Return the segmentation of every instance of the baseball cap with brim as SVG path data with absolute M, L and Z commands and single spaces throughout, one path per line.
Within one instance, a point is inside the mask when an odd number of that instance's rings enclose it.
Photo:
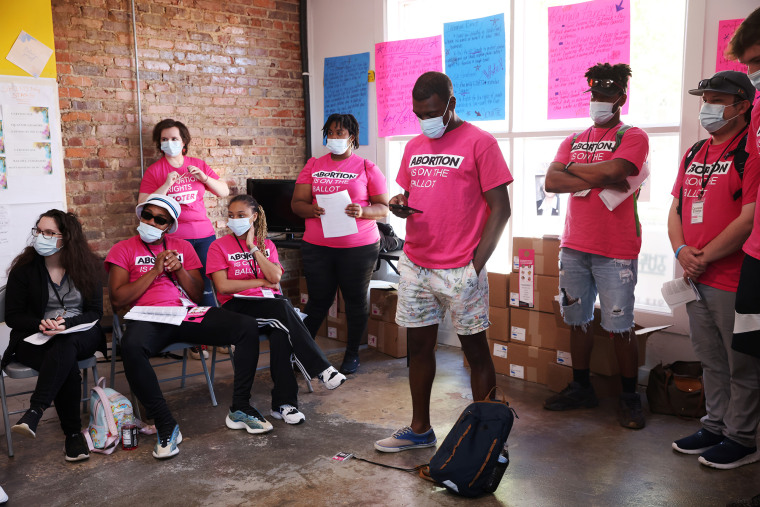
M 176 232 L 178 228 L 178 219 L 180 215 L 180 205 L 173 197 L 161 194 L 152 194 L 147 197 L 146 201 L 137 205 L 135 209 L 137 217 L 140 218 L 144 207 L 149 204 L 151 205 L 160 207 L 168 211 L 173 220 L 173 222 L 167 232 L 170 234 Z
M 748 77 L 746 73 L 735 71 L 720 71 L 710 78 L 701 80 L 696 89 L 689 90 L 689 94 L 701 96 L 705 91 L 709 91 L 729 94 L 738 96 L 745 100 L 752 102 L 755 96 L 755 89 Z
M 590 87 L 583 93 L 587 93 L 592 91 L 601 94 L 605 96 L 610 97 L 620 94 L 625 94 L 626 92 L 625 86 L 609 78 L 591 78 L 587 80 Z

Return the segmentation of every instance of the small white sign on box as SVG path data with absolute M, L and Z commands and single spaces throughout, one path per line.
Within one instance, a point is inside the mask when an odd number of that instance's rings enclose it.
M 513 256 L 513 271 L 518 271 L 519 269 L 519 256 Z
M 501 357 L 506 359 L 507 357 L 507 346 L 499 343 L 494 343 L 494 347 L 493 354 L 494 357 Z
M 300 301 L 303 305 L 304 304 L 308 303 L 308 293 L 301 293 L 300 296 Z
M 511 326 L 511 340 L 515 341 L 526 342 L 526 329 L 515 326 Z
M 372 304 L 371 307 L 371 314 L 374 315 L 382 315 L 382 309 L 377 305 L 376 304 Z
M 377 347 L 377 336 L 376 336 L 372 334 L 368 334 L 368 346 L 371 347 Z
M 572 367 L 572 360 L 571 355 L 569 352 L 561 351 L 557 351 L 557 363 L 559 364 L 568 366 Z
M 335 327 L 328 326 L 327 331 L 328 337 L 333 339 L 337 339 L 338 337 L 337 328 Z
M 524 379 L 525 377 L 524 366 L 514 364 L 510 364 L 510 376 L 516 378 Z
M 519 293 L 514 292 L 510 292 L 510 306 L 519 306 Z

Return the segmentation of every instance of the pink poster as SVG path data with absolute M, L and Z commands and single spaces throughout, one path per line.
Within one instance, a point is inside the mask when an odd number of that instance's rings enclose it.
M 378 136 L 407 135 L 421 133 L 417 119 L 412 110 L 412 90 L 415 82 L 420 75 L 429 71 L 442 71 L 442 36 L 379 43 L 375 45 L 376 86 L 378 123 Z
M 630 63 L 630 0 L 598 0 L 576 4 L 548 8 L 549 49 L 548 119 L 580 118 L 588 116 L 590 95 L 582 92 L 589 88 L 584 75 L 588 68 L 598 63 Z M 623 115 L 628 113 L 628 101 L 623 108 Z
M 733 70 L 741 72 L 747 72 L 747 67 L 734 60 L 728 60 L 724 54 L 732 37 L 736 29 L 744 19 L 734 19 L 732 20 L 723 20 L 719 21 L 718 38 L 717 45 L 716 72 L 727 70 Z

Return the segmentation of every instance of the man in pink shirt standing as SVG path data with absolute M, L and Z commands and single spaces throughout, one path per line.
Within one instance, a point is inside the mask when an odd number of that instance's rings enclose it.
M 620 120 L 621 110 L 627 99 L 627 84 L 632 71 L 628 65 L 603 63 L 590 67 L 585 75 L 590 86 L 590 116 L 594 124 L 581 133 L 571 135 L 563 141 L 546 175 L 545 184 L 546 191 L 570 194 L 564 231 L 561 242 L 559 283 L 562 314 L 566 323 L 571 326 L 571 351 L 574 379 L 562 392 L 547 399 L 543 407 L 549 410 L 565 410 L 594 407 L 599 404 L 590 381 L 590 358 L 594 341 L 591 325 L 597 293 L 601 304 L 601 324 L 614 341 L 623 387 L 619 402 L 619 421 L 622 426 L 636 429 L 644 427 L 645 423 L 639 395 L 636 391 L 638 364 L 637 342 L 632 332 L 634 320 L 634 291 L 637 280 L 637 261 L 641 245 L 641 229 L 636 210 L 636 192 L 630 195 L 611 211 L 599 196 L 605 188 L 628 191 L 627 179 L 638 174 L 648 155 L 648 135 L 639 128 L 624 126 Z
M 413 111 L 418 118 L 423 133 L 407 143 L 396 182 L 406 191 L 390 199 L 392 213 L 407 220 L 404 253 L 399 262 L 400 280 L 396 323 L 408 328 L 409 378 L 413 409 L 411 425 L 398 430 L 391 437 L 375 442 L 375 449 L 384 452 L 397 452 L 409 449 L 435 446 L 437 441 L 430 423 L 429 404 L 436 369 L 435 348 L 439 323 L 448 310 L 470 366 L 473 400 L 484 400 L 495 385 L 495 373 L 485 334 L 488 323 L 488 285 L 485 264 L 495 248 L 510 215 L 510 207 L 507 186 L 513 179 L 494 137 L 458 117 L 452 83 L 446 74 L 429 71 L 418 78 L 412 92 Z

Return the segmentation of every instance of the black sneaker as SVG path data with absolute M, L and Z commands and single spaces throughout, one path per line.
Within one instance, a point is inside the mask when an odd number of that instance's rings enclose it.
M 43 414 L 34 409 L 28 409 L 25 413 L 15 425 L 11 427 L 11 431 L 18 434 L 29 436 L 36 439 L 36 433 L 38 424 Z
M 72 435 L 67 435 L 65 441 L 65 460 L 71 462 L 81 461 L 90 458 L 89 449 L 83 434 L 81 433 L 77 433 Z
M 564 390 L 557 394 L 552 396 L 545 401 L 544 408 L 548 410 L 559 411 L 571 410 L 581 408 L 590 408 L 598 406 L 598 401 L 592 385 L 587 388 L 582 387 L 579 383 L 572 380 Z
M 760 460 L 760 452 L 758 452 L 757 447 L 746 447 L 728 438 L 724 438 L 719 444 L 712 447 L 699 456 L 698 461 L 702 464 L 709 467 L 720 469 L 733 469 L 748 464 L 756 462 Z
M 677 451 L 686 454 L 700 454 L 712 447 L 720 443 L 723 439 L 723 435 L 713 433 L 703 428 L 691 435 L 672 442 L 672 448 Z
M 619 400 L 618 419 L 621 426 L 633 429 L 641 429 L 645 427 L 645 420 L 642 408 L 640 394 L 635 393 L 621 393 Z
M 359 355 L 352 355 L 346 354 L 340 367 L 339 372 L 345 375 L 355 373 L 360 365 Z

